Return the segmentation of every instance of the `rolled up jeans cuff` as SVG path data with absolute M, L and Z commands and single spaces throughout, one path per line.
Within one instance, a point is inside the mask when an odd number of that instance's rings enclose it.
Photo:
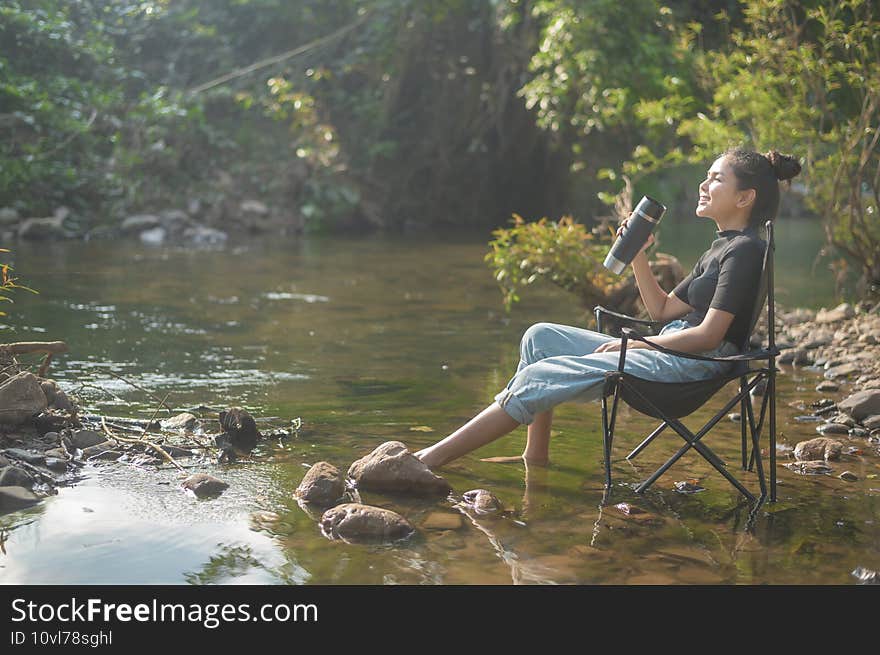
M 494 399 L 497 404 L 516 421 L 522 424 L 529 425 L 534 421 L 534 415 L 529 412 L 521 401 L 513 395 L 510 389 L 504 389 L 496 395 Z

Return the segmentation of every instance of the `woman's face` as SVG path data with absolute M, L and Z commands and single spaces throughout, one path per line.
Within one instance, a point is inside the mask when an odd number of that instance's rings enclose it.
M 737 188 L 737 179 L 725 156 L 720 156 L 712 165 L 707 173 L 707 178 L 699 185 L 699 198 L 696 210 L 696 215 L 713 219 L 717 221 L 727 221 L 749 211 L 748 204 L 742 204 L 749 197 Z

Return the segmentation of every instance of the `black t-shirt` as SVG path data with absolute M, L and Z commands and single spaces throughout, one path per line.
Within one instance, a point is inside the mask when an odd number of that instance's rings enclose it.
M 749 335 L 752 316 L 759 288 L 765 248 L 765 242 L 758 237 L 756 229 L 748 228 L 742 232 L 734 230 L 720 231 L 709 249 L 700 258 L 692 271 L 673 291 L 674 295 L 694 309 L 682 319 L 693 325 L 700 325 L 710 308 L 722 310 L 734 314 L 734 318 L 724 338 L 739 347 L 743 346 Z

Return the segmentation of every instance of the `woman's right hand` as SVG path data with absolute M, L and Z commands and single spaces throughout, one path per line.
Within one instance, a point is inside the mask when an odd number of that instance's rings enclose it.
M 644 244 L 640 249 L 636 256 L 640 255 L 646 251 L 655 241 L 653 233 L 648 235 L 648 237 Z M 622 235 L 626 228 L 630 219 L 627 217 L 619 226 L 616 233 L 616 237 L 620 237 Z

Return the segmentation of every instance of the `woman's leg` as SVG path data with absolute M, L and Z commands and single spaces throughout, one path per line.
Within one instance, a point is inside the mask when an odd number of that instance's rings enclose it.
M 442 465 L 493 441 L 510 432 L 521 424 L 497 403 L 493 403 L 455 432 L 439 442 L 414 454 L 430 468 Z M 549 323 L 539 323 L 530 327 L 521 339 L 518 373 L 528 366 L 543 359 L 563 354 L 580 355 L 591 353 L 602 343 L 611 339 L 609 336 L 580 328 Z M 527 442 L 522 457 L 535 464 L 547 463 L 549 456 L 549 444 L 552 419 L 552 411 L 540 412 L 529 422 Z
M 431 446 L 415 453 L 415 456 L 430 468 L 442 465 L 493 441 L 515 429 L 521 423 L 511 418 L 498 404 L 493 403 L 463 426 L 447 437 Z
M 536 414 L 533 423 L 528 426 L 527 441 L 522 457 L 529 463 L 540 465 L 545 464 L 549 462 L 549 446 L 551 435 L 551 431 L 553 416 L 552 409 Z

